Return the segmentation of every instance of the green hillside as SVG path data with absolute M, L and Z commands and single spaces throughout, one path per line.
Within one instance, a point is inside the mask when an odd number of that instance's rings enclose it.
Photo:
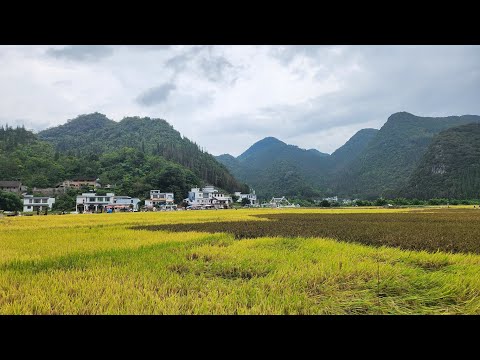
M 217 157 L 237 178 L 250 184 L 260 196 L 267 197 L 284 195 L 293 196 L 300 198 L 317 197 L 334 194 L 333 188 L 335 183 L 331 179 L 335 179 L 334 174 L 353 162 L 379 130 L 371 129 L 363 129 L 358 132 L 344 145 L 331 155 L 323 153 L 315 149 L 305 150 L 293 145 L 289 145 L 273 137 L 268 137 L 256 143 L 236 158 L 228 154 L 224 154 Z
M 480 198 L 480 122 L 477 122 L 448 129 L 440 133 L 435 137 L 413 173 L 407 185 L 402 191 L 402 196 L 423 199 L 434 198 L 444 198 L 465 199 Z
M 347 166 L 359 156 L 365 149 L 370 142 L 377 134 L 379 130 L 375 129 L 362 129 L 353 136 L 342 146 L 332 153 L 331 160 L 332 165 L 331 166 L 331 171 L 339 171 Z
M 475 115 L 453 116 L 440 118 L 426 117 L 419 117 L 406 112 L 400 112 L 390 116 L 384 125 L 373 138 L 356 160 L 335 179 L 334 189 L 339 195 L 365 197 L 377 197 L 382 195 L 387 197 L 397 193 L 398 189 L 405 186 L 410 176 L 425 153 L 434 136 L 441 131 L 448 128 L 477 121 L 480 117 Z
M 126 148 L 132 149 L 135 153 L 141 153 L 147 158 L 159 158 L 177 164 L 193 173 L 198 179 L 229 191 L 244 191 L 248 188 L 236 180 L 229 172 L 226 167 L 217 161 L 215 157 L 201 150 L 197 144 L 182 136 L 166 120 L 158 119 L 131 117 L 125 118 L 118 123 L 108 119 L 104 114 L 94 113 L 95 114 L 82 115 L 60 126 L 42 131 L 38 134 L 40 138 L 53 144 L 58 152 L 82 156 L 97 157 Z M 111 183 L 119 180 L 115 173 L 104 175 L 102 181 Z M 117 168 L 121 165 L 117 163 Z
M 217 156 L 217 160 L 221 162 L 240 180 L 249 184 L 261 197 L 268 198 L 274 196 L 315 197 L 322 195 L 321 185 L 325 182 L 326 169 L 328 168 L 330 155 L 322 153 L 314 149 L 305 150 L 293 145 L 289 145 L 273 137 L 267 137 L 257 142 L 236 158 L 227 154 Z
M 82 115 L 64 125 L 41 132 L 38 136 L 22 128 L 0 127 L 0 180 L 13 180 L 20 179 L 26 186 L 39 188 L 54 187 L 63 180 L 81 177 L 99 177 L 102 184 L 117 185 L 115 192 L 125 195 L 145 197 L 152 188 L 174 192 L 177 201 L 184 199 L 192 186 L 210 184 L 230 192 L 237 191 L 248 191 L 248 187 L 240 183 L 211 155 L 200 150 L 197 145 L 184 138 L 163 120 L 132 118 L 128 118 L 119 123 L 111 121 L 103 115 L 97 113 L 89 115 Z

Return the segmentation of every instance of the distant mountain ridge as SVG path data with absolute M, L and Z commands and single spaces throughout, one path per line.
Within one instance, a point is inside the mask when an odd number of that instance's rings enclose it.
M 344 172 L 335 178 L 336 183 L 333 189 L 337 194 L 371 198 L 382 196 L 390 197 L 395 195 L 406 183 L 436 134 L 445 129 L 477 121 L 480 117 L 472 115 L 441 117 L 421 117 L 405 112 L 399 112 L 390 116 L 387 121 L 381 128 L 358 157 L 357 161 L 353 162 Z
M 359 131 L 342 146 L 330 155 L 314 156 L 315 151 L 301 149 L 293 145 L 288 145 L 276 138 L 268 137 L 254 144 L 237 158 L 227 154 L 216 157 L 239 179 L 258 189 L 258 193 L 267 197 L 274 195 L 306 196 L 307 193 L 314 196 L 335 195 L 346 197 L 375 198 L 381 196 L 395 196 L 405 187 L 433 140 L 441 131 L 454 127 L 480 121 L 480 116 L 472 115 L 441 117 L 421 117 L 405 112 L 398 112 L 390 116 L 380 130 L 374 129 L 363 129 Z M 279 179 L 293 179 L 297 181 L 283 182 Z M 275 180 L 277 186 L 272 185 Z

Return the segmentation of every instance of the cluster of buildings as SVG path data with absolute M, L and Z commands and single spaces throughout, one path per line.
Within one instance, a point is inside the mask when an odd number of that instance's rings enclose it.
M 209 209 L 228 208 L 233 202 L 232 196 L 220 192 L 212 186 L 209 185 L 202 188 L 196 187 L 191 189 L 187 197 L 184 201 L 187 205 L 187 209 Z M 254 192 L 250 194 L 243 194 L 240 192 L 235 192 L 234 194 L 237 198 L 236 202 L 242 202 L 242 199 L 247 198 L 250 202 L 250 206 L 257 206 L 257 198 Z
M 70 188 L 79 190 L 86 186 L 92 188 L 93 191 L 83 193 L 76 197 L 76 213 L 105 212 L 132 211 L 140 211 L 139 207 L 140 199 L 128 196 L 123 196 L 117 195 L 113 192 L 108 192 L 103 195 L 97 193 L 94 189 L 101 188 L 100 179 L 90 178 L 80 178 L 73 180 L 65 180 L 55 188 L 64 190 Z M 213 186 L 209 185 L 202 188 L 198 187 L 191 188 L 187 198 L 182 201 L 186 204 L 187 209 L 211 209 L 226 208 L 230 207 L 233 202 L 232 196 L 221 192 Z M 23 212 L 38 212 L 47 210 L 51 210 L 55 202 L 55 193 L 51 196 L 35 196 L 27 194 L 27 187 L 22 185 L 20 181 L 0 181 L 0 190 L 13 192 L 23 196 Z M 169 210 L 176 210 L 177 206 L 174 201 L 174 193 L 157 190 L 150 190 L 149 197 L 145 201 L 145 205 L 141 208 L 146 211 Z M 248 194 L 243 194 L 240 192 L 235 192 L 236 201 L 240 203 L 244 199 L 249 199 L 249 206 L 258 206 L 255 192 Z M 34 188 L 32 192 L 38 192 L 45 193 L 39 189 Z M 103 188 L 112 188 L 108 185 Z

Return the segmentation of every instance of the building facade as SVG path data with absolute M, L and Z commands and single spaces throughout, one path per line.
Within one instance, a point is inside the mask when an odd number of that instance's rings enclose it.
M 191 207 L 196 208 L 221 208 L 228 207 L 232 202 L 232 197 L 226 194 L 221 193 L 211 185 L 208 185 L 201 189 L 198 187 L 192 188 L 187 197 L 184 201 Z
M 26 212 L 42 211 L 47 210 L 45 209 L 51 210 L 55 202 L 55 198 L 49 197 L 35 197 L 32 195 L 24 195 L 23 202 L 23 211 Z
M 21 194 L 27 191 L 27 187 L 22 185 L 21 181 L 0 181 L 0 191 L 13 192 L 19 194 Z
M 141 199 L 124 196 L 117 196 L 113 193 L 108 193 L 105 195 L 98 195 L 95 193 L 82 193 L 82 195 L 77 196 L 76 201 L 76 211 L 80 213 L 89 212 L 103 212 L 108 210 L 117 211 L 138 211 L 138 204 Z
M 242 192 L 236 192 L 234 193 L 238 198 L 237 202 L 242 202 L 242 199 L 246 198 L 247 199 L 250 201 L 250 205 L 255 206 L 259 205 L 258 204 L 257 201 L 257 197 L 255 193 L 255 191 L 251 192 L 253 193 L 245 194 L 240 193 Z
M 79 189 L 83 186 L 91 186 L 94 188 L 100 188 L 101 184 L 99 183 L 99 179 L 93 178 L 76 178 L 78 179 L 70 180 L 66 180 L 61 183 L 61 184 L 57 185 L 57 188 L 70 188 Z
M 174 203 L 174 194 L 172 193 L 161 192 L 160 190 L 150 190 L 150 198 L 145 200 L 145 207 L 150 210 L 157 209 L 168 210 L 172 209 L 176 209 L 176 205 Z

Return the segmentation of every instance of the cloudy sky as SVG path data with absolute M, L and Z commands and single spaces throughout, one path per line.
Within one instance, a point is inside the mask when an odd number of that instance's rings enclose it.
M 422 116 L 436 116 L 480 114 L 480 46 L 249 46 L 245 45 L 223 46 L 190 46 L 146 45 L 114 46 L 66 45 L 62 46 L 0 46 L 0 124 L 23 125 L 36 131 L 61 124 L 81 114 L 99 112 L 116 121 L 128 116 L 146 116 L 165 119 L 183 134 L 215 155 L 227 153 L 237 156 L 255 142 L 267 136 L 274 136 L 287 143 L 331 153 L 362 128 L 380 128 L 392 113 L 405 111 Z

